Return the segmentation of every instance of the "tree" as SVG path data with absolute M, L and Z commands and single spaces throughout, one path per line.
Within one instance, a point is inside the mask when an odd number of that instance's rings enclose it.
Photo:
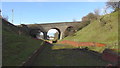
M 97 18 L 95 14 L 93 13 L 89 13 L 89 14 L 85 16 L 82 18 L 82 22 L 89 22 L 93 20 L 96 20 Z
M 0 15 L 1 17 L 1 12 L 2 12 L 0 8 Z
M 88 16 L 88 18 L 90 21 L 95 18 L 95 15 L 92 13 L 90 13 L 86 16 Z
M 99 15 L 100 11 L 99 9 L 95 9 L 94 12 L 95 15 Z
M 106 2 L 106 6 L 107 8 L 111 8 L 115 11 L 119 9 L 120 9 L 120 0 L 118 3 L 117 1 L 119 0 L 108 0 L 110 1 Z
M 96 18 L 97 20 L 100 14 L 100 10 L 99 9 L 95 9 L 94 12 L 94 14 Z

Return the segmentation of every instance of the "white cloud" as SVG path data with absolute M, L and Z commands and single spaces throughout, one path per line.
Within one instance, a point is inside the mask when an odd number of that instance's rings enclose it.
M 17 24 L 15 23 L 16 24 L 12 23 L 15 25 L 19 25 L 21 24 Z
M 80 21 L 82 21 L 82 18 L 80 18 Z

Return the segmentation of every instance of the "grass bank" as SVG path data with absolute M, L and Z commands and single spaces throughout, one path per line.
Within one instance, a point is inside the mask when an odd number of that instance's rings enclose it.
M 3 29 L 2 32 L 2 53 L 3 53 L 2 57 L 3 63 L 2 61 L 3 66 L 21 66 L 23 62 L 24 62 L 29 58 L 27 57 L 31 56 L 36 49 L 40 48 L 40 47 L 43 43 L 45 41 L 40 40 L 36 40 L 29 37 L 23 35 L 19 35 L 14 32 L 14 30 L 12 33 L 10 27 L 9 30 L 7 30 Z M 1 26 L 7 29 L 9 27 L 6 27 L 6 25 Z M 3 24 L 5 23 L 3 22 L 2 22 Z
M 96 42 L 100 43 L 107 44 L 107 47 L 105 48 L 109 48 L 114 49 L 112 48 L 118 49 L 118 12 L 115 12 L 113 13 L 101 16 L 99 20 L 92 21 L 90 24 L 77 32 L 76 32 L 74 36 L 70 36 L 66 37 L 62 40 L 60 41 L 67 40 L 68 40 L 80 42 Z

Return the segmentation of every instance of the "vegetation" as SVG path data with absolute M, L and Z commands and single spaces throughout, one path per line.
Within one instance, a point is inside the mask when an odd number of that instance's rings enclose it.
M 113 1 L 114 0 L 108 0 L 110 1 L 106 2 L 106 6 L 107 8 L 111 8 L 115 11 L 118 11 L 120 8 L 120 4 L 119 6 L 120 2 L 120 0 L 118 3 L 117 0 Z
M 4 26 L 3 24 L 4 29 L 2 30 L 3 36 L 3 40 L 1 41 L 3 41 L 2 45 L 4 46 L 2 46 L 3 52 L 2 50 L 3 56 L 2 54 L 3 58 L 3 63 L 2 61 L 3 66 L 19 66 L 23 64 L 23 62 L 25 62 L 28 58 L 28 57 L 32 55 L 36 49 L 40 48 L 41 45 L 43 45 L 43 41 L 41 40 L 36 40 L 31 38 L 24 35 L 18 35 L 18 34 L 14 32 L 14 28 L 11 32 L 12 27 L 11 30 L 9 26 L 8 28 L 4 23 L 5 23 L 5 21 L 3 22 Z
M 2 20 L 0 18 L 0 35 L 2 35 L 2 26 L 1 23 L 2 25 Z
M 99 20 L 97 20 L 91 21 L 89 25 L 75 33 L 75 36 L 69 36 L 63 39 L 64 40 L 69 40 L 81 42 L 95 42 L 107 44 L 107 47 L 105 48 L 116 48 L 117 50 L 118 46 L 118 11 L 110 14 L 109 14 L 101 16 Z M 94 49 L 98 50 L 95 48 L 94 48 Z
M 90 48 L 89 49 L 96 51 L 101 52 L 106 48 L 113 49 L 117 49 L 119 40 L 118 39 L 118 11 L 116 11 L 117 7 L 118 8 L 114 2 L 114 4 L 109 2 L 106 4 L 111 7 L 116 10 L 113 12 L 113 13 L 101 16 L 99 16 L 99 10 L 95 9 L 95 15 L 94 13 L 90 13 L 82 19 L 82 23 L 83 24 L 75 26 L 78 28 L 79 26 L 79 31 L 74 34 L 73 35 L 74 31 L 74 29 L 70 28 L 68 28 L 68 32 L 66 32 L 67 36 L 67 37 L 62 40 L 69 40 L 81 42 L 95 42 L 107 44 L 107 46 L 105 47 L 98 47 L 92 46 L 94 47 L 88 46 L 88 48 L 85 47 L 74 47 L 69 45 L 57 44 L 52 44 L 55 46 L 45 45 L 46 47 L 41 54 L 38 55 L 33 63 L 33 67 L 35 65 L 41 66 L 40 65 L 46 66 L 44 65 L 55 66 L 65 66 L 63 65 L 72 66 L 93 66 L 103 66 L 109 63 L 107 62 L 106 62 L 92 54 L 85 51 L 86 50 L 80 50 L 86 48 L 86 49 Z M 3 32 L 2 30 L 3 36 L 3 57 L 3 66 L 19 66 L 28 59 L 28 57 L 32 55 L 34 52 L 36 50 L 43 45 L 44 42 L 50 40 L 36 40 L 31 38 L 31 37 L 23 35 L 20 35 L 16 33 L 17 31 L 17 27 L 12 26 L 8 25 L 5 24 L 5 21 L 3 21 Z M 57 33 L 55 35 L 56 39 L 58 38 Z M 80 48 L 81 49 L 76 49 L 76 48 Z M 70 34 L 72 31 L 73 33 L 71 34 Z M 117 5 L 119 5 L 118 3 Z M 31 26 L 33 26 L 32 24 Z M 7 20 L 7 17 L 6 18 Z M 86 26 L 87 25 L 89 26 Z
M 90 13 L 82 18 L 82 22 L 87 22 L 87 21 L 91 22 L 92 20 L 96 20 L 97 19 L 99 15 L 97 14 L 99 14 L 98 10 L 95 10 L 95 15 L 94 13 Z
M 65 45 L 61 44 L 63 45 L 59 44 L 55 44 L 55 46 L 49 45 L 45 45 L 46 48 L 42 51 L 42 53 L 38 55 L 34 61 L 33 60 L 32 66 L 105 66 L 109 63 L 111 62 L 107 62 L 103 60 L 97 56 L 86 51 L 87 50 L 75 49 L 71 49 L 68 47 L 67 47 L 64 49 L 60 48 L 62 49 L 54 49 L 54 46 L 55 48 L 59 47 L 58 48 L 61 46 L 62 47 Z M 64 46 L 68 46 L 70 45 L 66 45 Z

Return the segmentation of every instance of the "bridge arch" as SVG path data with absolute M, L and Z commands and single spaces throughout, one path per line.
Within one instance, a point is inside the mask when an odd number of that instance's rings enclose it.
M 75 28 L 73 26 L 69 26 L 65 29 L 64 33 L 64 37 L 66 37 L 73 34 L 74 32 L 75 34 Z
M 47 36 L 49 31 L 49 30 L 54 29 L 58 32 L 58 34 L 56 40 L 59 40 L 61 36 L 61 32 L 59 28 L 50 28 L 47 32 Z
M 44 39 L 47 39 L 47 34 L 48 30 L 52 29 L 56 29 L 59 33 L 58 37 L 60 38 L 58 39 L 62 39 L 66 36 L 64 34 L 68 35 L 65 33 L 68 29 L 68 31 L 70 34 L 69 30 L 72 29 L 74 29 L 70 31 L 73 31 L 73 33 L 75 28 L 75 32 L 78 28 L 77 29 L 76 25 L 81 25 L 81 22 L 75 22 L 77 23 L 73 22 L 58 22 L 56 23 L 52 23 L 38 24 L 34 24 L 30 25 L 32 24 L 28 25 L 27 25 L 30 30 L 33 29 L 35 29 L 35 32 L 37 28 L 38 29 L 42 31 L 43 31 L 44 37 Z M 34 33 L 34 31 L 31 32 Z M 29 31 L 29 30 L 28 29 L 28 31 Z
M 31 29 L 29 33 L 31 37 L 39 39 L 44 39 L 45 35 L 44 31 L 43 31 L 40 29 Z
M 44 39 L 44 35 L 45 37 L 44 32 L 40 31 L 36 36 L 37 39 Z

